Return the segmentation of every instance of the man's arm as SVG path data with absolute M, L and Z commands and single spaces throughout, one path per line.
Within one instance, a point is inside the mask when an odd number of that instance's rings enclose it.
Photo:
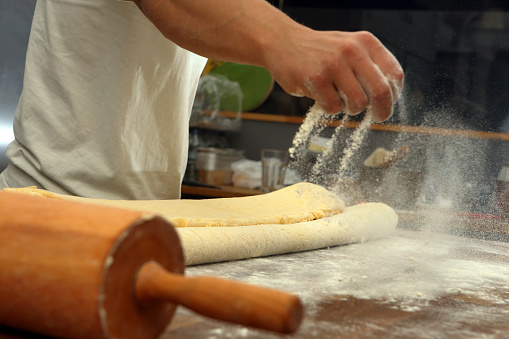
M 291 94 L 313 98 L 327 113 L 336 113 L 343 110 L 350 114 L 358 114 L 369 106 L 375 121 L 384 121 L 391 115 L 393 104 L 399 96 L 403 83 L 403 72 L 397 60 L 372 34 L 365 32 L 322 32 L 313 30 L 297 23 L 264 0 L 132 0 L 160 31 L 166 37 L 178 45 L 197 54 L 213 59 L 263 66 L 271 73 L 284 90 Z

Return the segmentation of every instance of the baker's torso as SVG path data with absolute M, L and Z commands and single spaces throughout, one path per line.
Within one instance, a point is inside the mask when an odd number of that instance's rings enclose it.
M 16 140 L 6 149 L 10 164 L 2 177 L 10 187 L 34 185 L 55 192 L 89 197 L 115 199 L 170 199 L 179 197 L 181 180 L 186 167 L 189 116 L 200 74 L 205 63 L 205 59 L 179 47 L 165 38 L 133 3 L 108 0 L 45 0 L 37 2 L 28 49 L 23 92 L 15 115 L 14 128 Z

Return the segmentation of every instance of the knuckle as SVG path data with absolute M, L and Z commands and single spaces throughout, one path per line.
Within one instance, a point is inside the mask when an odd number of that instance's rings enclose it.
M 354 33 L 354 34 L 356 37 L 356 38 L 365 43 L 378 43 L 379 40 L 370 32 L 366 31 L 359 31 Z
M 403 84 L 405 76 L 404 72 L 401 66 L 397 65 L 399 66 L 394 67 L 394 69 L 391 73 L 390 75 L 391 81 L 395 81 L 397 85 L 398 84 Z
M 397 67 L 394 73 L 395 73 L 396 80 L 397 78 L 402 84 L 405 78 L 405 75 L 403 70 L 402 67 Z
M 373 90 L 373 99 L 378 102 L 383 101 L 384 101 L 391 98 L 392 96 L 390 87 L 389 85 L 384 83 L 373 87 L 372 92 Z
M 306 78 L 305 82 L 305 86 L 308 92 L 316 94 L 324 92 L 327 90 L 327 82 L 326 78 L 323 73 L 315 73 L 311 74 Z
M 339 53 L 347 57 L 356 59 L 360 57 L 361 51 L 360 52 L 360 47 L 356 41 L 352 40 L 347 40 L 340 45 L 339 49 L 340 49 Z

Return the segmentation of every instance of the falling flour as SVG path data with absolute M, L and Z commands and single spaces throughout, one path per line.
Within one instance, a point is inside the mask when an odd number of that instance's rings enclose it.
M 338 170 L 338 184 L 341 184 L 344 179 L 347 170 L 351 164 L 351 160 L 355 152 L 360 147 L 363 140 L 367 133 L 368 128 L 371 124 L 371 114 L 369 110 L 366 113 L 364 118 L 359 127 L 353 133 L 347 146 L 344 150 L 342 159 L 341 164 Z
M 325 126 L 325 124 L 321 124 L 319 123 L 325 119 L 325 115 L 317 103 L 311 107 L 306 116 L 298 131 L 295 136 L 293 141 L 292 146 L 289 150 L 290 157 L 293 164 L 297 166 L 297 168 L 301 168 L 301 163 L 303 160 L 303 155 L 307 149 L 307 145 L 312 135 L 317 135 Z
M 309 176 L 307 179 L 312 182 L 318 184 L 325 182 L 324 174 L 327 173 L 327 168 L 330 167 L 334 168 L 336 161 L 337 163 L 335 150 L 339 147 L 339 136 L 341 132 L 344 127 L 344 123 L 349 116 L 345 114 L 339 125 L 335 130 L 334 137 L 329 140 L 325 148 L 326 148 L 318 157 L 315 164 L 312 168 Z M 331 164 L 335 164 L 332 167 Z
M 290 152 L 291 161 L 290 167 L 298 170 L 304 180 L 317 184 L 328 186 L 327 179 L 333 176 L 337 178 L 337 185 L 340 185 L 347 174 L 348 170 L 352 165 L 352 158 L 361 145 L 366 135 L 372 120 L 369 108 L 362 122 L 349 139 L 344 147 L 341 147 L 341 137 L 345 127 L 345 123 L 349 117 L 346 113 L 336 128 L 324 151 L 319 154 L 314 165 L 309 170 L 306 163 L 309 159 L 306 157 L 309 142 L 314 136 L 318 136 L 332 119 L 332 115 L 325 114 L 319 105 L 315 104 L 310 109 L 305 118 L 303 123 L 294 138 Z M 343 152 L 341 156 L 336 153 L 343 148 Z M 334 168 L 334 173 L 330 173 L 330 168 Z M 331 190 L 336 190 L 337 187 L 331 187 Z

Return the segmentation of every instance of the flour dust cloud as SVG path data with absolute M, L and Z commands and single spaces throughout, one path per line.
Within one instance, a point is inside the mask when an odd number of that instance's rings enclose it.
M 424 131 L 415 132 L 417 126 L 413 126 L 413 133 L 374 130 L 369 112 L 364 115 L 357 128 L 351 128 L 349 122 L 352 118 L 346 115 L 334 117 L 323 113 L 316 104 L 311 108 L 294 140 L 291 155 L 290 167 L 299 172 L 303 180 L 323 186 L 340 196 L 350 205 L 365 201 L 373 201 L 384 202 L 397 210 L 410 211 L 423 211 L 429 220 L 421 222 L 427 225 L 428 230 L 452 233 L 456 232 L 441 212 L 500 215 L 494 189 L 494 179 L 502 164 L 497 162 L 492 140 L 471 137 L 471 134 L 460 132 L 468 130 L 468 126 L 461 124 L 447 107 L 439 107 L 420 114 L 419 118 Z M 408 146 L 410 151 L 407 156 L 388 169 L 367 168 L 363 164 L 364 160 L 380 146 L 392 152 L 402 146 Z M 387 123 L 396 120 L 397 125 L 410 125 L 409 110 L 416 106 L 410 97 L 404 92 L 396 105 L 393 116 Z M 318 136 L 327 137 L 329 141 L 323 152 L 313 152 L 308 149 L 312 138 Z M 435 210 L 440 211 L 441 221 L 432 215 Z M 335 127 L 330 127 L 333 121 Z M 447 130 L 441 126 L 448 126 Z

